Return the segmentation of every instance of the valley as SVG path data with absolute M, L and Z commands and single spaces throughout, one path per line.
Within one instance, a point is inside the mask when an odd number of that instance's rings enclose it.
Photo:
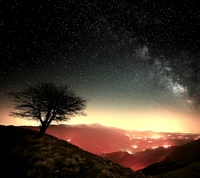
M 108 159 L 125 167 L 128 167 L 135 171 L 143 169 L 155 163 L 162 162 L 178 147 L 194 141 L 200 139 L 200 134 L 196 133 L 167 133 L 163 132 L 143 131 L 129 131 L 117 128 L 111 127 L 107 127 L 97 124 L 92 124 L 88 125 L 84 124 L 78 125 L 52 125 L 47 129 L 47 133 L 56 137 L 60 139 L 64 140 L 85 150 L 89 152 L 100 156 Z M 38 130 L 38 127 L 27 126 L 29 129 Z

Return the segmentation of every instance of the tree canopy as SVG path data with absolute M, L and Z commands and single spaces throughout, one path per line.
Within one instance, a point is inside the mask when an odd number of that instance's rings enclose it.
M 30 120 L 34 120 L 39 121 L 41 125 L 40 130 L 40 135 L 43 135 L 48 127 L 52 121 L 59 122 L 68 120 L 76 115 L 84 115 L 83 111 L 86 107 L 86 100 L 82 98 L 77 96 L 69 87 L 65 86 L 60 86 L 53 83 L 44 83 L 46 82 L 34 85 L 30 85 L 20 91 L 9 92 L 8 95 L 11 100 L 11 110 L 10 115 Z

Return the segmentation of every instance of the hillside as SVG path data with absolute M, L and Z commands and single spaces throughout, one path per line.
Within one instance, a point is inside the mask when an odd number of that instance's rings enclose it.
M 193 177 L 200 177 L 200 158 L 199 154 L 200 150 L 200 140 L 196 140 L 187 144 L 176 147 L 172 150 L 172 152 L 165 157 L 162 162 L 153 164 L 143 169 L 142 170 L 143 173 L 147 175 L 156 175 L 157 178 L 162 177 L 162 178 L 169 177 L 173 178 L 180 177 L 188 177 L 186 178 Z
M 193 141 L 189 143 L 185 144 L 175 148 L 165 159 L 165 161 L 189 161 L 187 162 L 194 161 L 200 161 L 200 140 L 197 140 Z
M 182 168 L 180 168 L 166 172 L 166 173 L 156 175 L 156 176 L 153 177 L 158 178 L 170 178 L 168 177 L 173 178 L 199 178 L 200 176 L 200 162 L 196 162 L 192 163 Z
M 104 157 L 114 162 L 124 166 L 127 167 L 132 168 L 130 169 L 137 170 L 142 169 L 154 163 L 159 162 L 163 159 L 163 157 L 171 152 L 174 148 L 175 147 L 167 148 L 159 147 L 159 148 L 151 150 L 147 150 L 135 153 L 136 154 L 130 154 L 126 152 L 120 152 L 108 153 L 101 155 Z
M 126 178 L 139 178 L 146 177 L 139 173 L 134 173 L 131 169 L 123 167 L 108 160 L 92 154 L 85 151 L 63 140 L 60 140 L 50 135 L 46 135 L 41 138 L 37 137 L 38 133 L 35 131 L 17 127 L 11 126 L 0 126 L 0 133 L 1 145 L 0 149 L 1 159 L 1 165 L 0 169 L 1 173 L 5 177 L 28 177 L 35 178 L 33 177 L 42 178 L 46 177 L 51 178 L 61 178 L 68 177 L 85 178 L 83 177 L 92 178 L 98 177 L 101 178 L 117 177 Z
M 102 126 L 100 125 L 94 124 L 92 125 L 78 125 L 74 126 L 66 125 L 52 125 L 47 129 L 46 133 L 54 136 L 60 139 L 67 140 L 65 141 L 69 140 L 72 144 L 77 146 L 91 153 L 100 155 L 104 153 L 113 152 L 115 152 L 121 150 L 125 148 L 130 148 L 131 150 L 131 144 L 129 138 L 125 136 L 126 135 L 119 131 L 121 129 L 116 129 Z M 39 130 L 39 128 L 37 127 L 26 126 L 22 128 L 26 128 L 34 130 Z

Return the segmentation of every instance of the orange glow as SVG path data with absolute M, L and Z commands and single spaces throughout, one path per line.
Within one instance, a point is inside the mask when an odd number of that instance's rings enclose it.
M 7 113 L 9 113 L 8 109 L 4 109 L 3 111 L 0 111 L 0 124 L 3 125 L 17 125 L 15 126 L 22 125 L 27 125 L 38 126 L 39 124 L 39 122 L 35 121 L 27 120 L 19 118 L 17 118 L 9 116 L 9 114 Z
M 160 132 L 199 132 L 200 128 L 200 123 L 198 119 L 199 115 L 191 112 L 186 113 L 178 111 L 177 112 L 163 109 L 155 109 L 157 108 L 152 109 L 124 110 L 115 110 L 111 108 L 94 108 L 91 106 L 86 110 L 87 116 L 80 116 L 73 118 L 67 122 L 62 123 L 65 124 L 87 124 L 98 123 L 102 125 L 120 128 L 128 130 L 136 130 L 140 131 L 149 130 Z M 5 115 L 5 111 L 3 116 L 1 115 L 0 120 L 0 124 L 5 125 L 39 125 L 39 123 L 35 121 L 29 121 L 21 119 L 9 117 L 10 116 Z M 158 137 L 157 135 L 153 138 L 157 139 Z
M 170 145 L 163 145 L 164 148 L 168 148 L 172 146 Z
M 82 117 L 78 117 L 73 119 L 68 123 L 75 124 L 82 123 L 86 123 L 91 124 L 96 122 L 102 125 L 116 127 L 128 130 L 136 130 L 140 131 L 149 130 L 160 132 L 188 132 L 195 131 L 199 132 L 200 128 L 200 122 L 195 118 L 199 117 L 191 113 L 180 114 L 180 113 L 172 111 L 151 109 L 153 110 L 137 110 L 126 112 L 126 113 L 118 111 L 109 111 L 105 110 L 104 112 L 100 112 L 97 110 L 92 110 L 90 113 L 88 110 L 88 115 L 86 118 Z M 159 136 L 155 136 L 156 139 Z M 192 130 L 187 130 L 190 129 Z
M 131 146 L 135 149 L 139 147 L 136 145 Z
M 156 136 L 152 136 L 149 138 L 154 139 L 160 139 L 162 137 L 158 135 L 154 135 Z
M 129 154 L 133 154 L 132 153 L 131 151 L 125 151 L 128 152 Z
M 153 146 L 152 149 L 154 149 L 158 148 L 158 146 Z

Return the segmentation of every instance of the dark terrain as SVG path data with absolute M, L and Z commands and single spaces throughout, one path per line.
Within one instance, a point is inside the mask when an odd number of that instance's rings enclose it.
M 149 166 L 143 169 L 142 172 L 147 175 L 156 175 L 157 178 L 161 177 L 165 178 L 166 177 L 170 177 L 174 178 L 176 177 L 187 178 L 191 177 L 192 178 L 196 178 L 200 177 L 200 140 L 196 140 L 189 143 L 179 146 L 175 147 L 170 153 L 171 154 L 166 155 L 162 162 L 156 163 Z
M 143 151 L 135 152 L 133 151 L 137 149 L 132 149 L 134 154 L 130 154 L 126 151 L 127 147 L 130 151 L 131 144 L 138 141 L 138 139 L 129 140 L 129 137 L 125 136 L 126 131 L 122 130 L 118 130 L 114 128 L 106 128 L 102 126 L 98 125 L 86 126 L 88 125 L 80 125 L 75 127 L 71 126 L 61 125 L 52 125 L 47 129 L 47 133 L 57 137 L 57 138 L 65 140 L 85 150 L 99 155 L 116 163 L 129 168 L 140 174 L 142 172 L 145 176 L 162 177 L 170 177 L 174 178 L 179 177 L 196 178 L 200 177 L 200 140 L 193 140 L 199 138 L 198 135 L 183 135 L 183 137 L 192 137 L 188 140 L 183 139 L 177 140 L 178 145 L 165 148 L 161 146 L 157 148 L 153 149 L 147 149 Z M 166 143 L 166 139 L 162 141 L 162 136 L 160 140 L 156 139 L 150 139 L 156 142 Z M 38 127 L 32 127 L 28 126 L 27 128 L 34 130 L 38 130 Z M 169 140 L 168 138 L 167 142 L 172 141 L 176 144 L 176 139 Z M 144 141 L 144 139 L 140 139 L 139 141 Z M 176 136 L 179 137 L 180 133 Z M 184 142 L 189 142 L 185 144 Z
M 166 148 L 160 147 L 152 150 L 148 149 L 144 151 L 135 153 L 136 154 L 130 154 L 126 152 L 118 152 L 103 154 L 102 156 L 116 163 L 118 163 L 123 166 L 128 167 L 134 170 L 137 170 L 142 169 L 148 166 L 157 162 L 161 162 L 168 153 L 169 155 L 174 148 L 175 147 Z
M 2 177 L 19 177 L 42 178 L 46 177 L 51 178 L 62 178 L 67 177 L 86 178 L 96 178 L 94 177 L 103 178 L 115 177 L 118 178 L 140 178 L 145 177 L 141 172 L 136 173 L 129 168 L 125 168 L 108 160 L 98 156 L 85 151 L 63 140 L 59 140 L 59 139 L 49 135 L 45 135 L 44 137 L 38 137 L 38 132 L 22 128 L 11 126 L 0 126 L 1 148 L 0 146 L 1 161 L 1 165 L 0 169 Z

